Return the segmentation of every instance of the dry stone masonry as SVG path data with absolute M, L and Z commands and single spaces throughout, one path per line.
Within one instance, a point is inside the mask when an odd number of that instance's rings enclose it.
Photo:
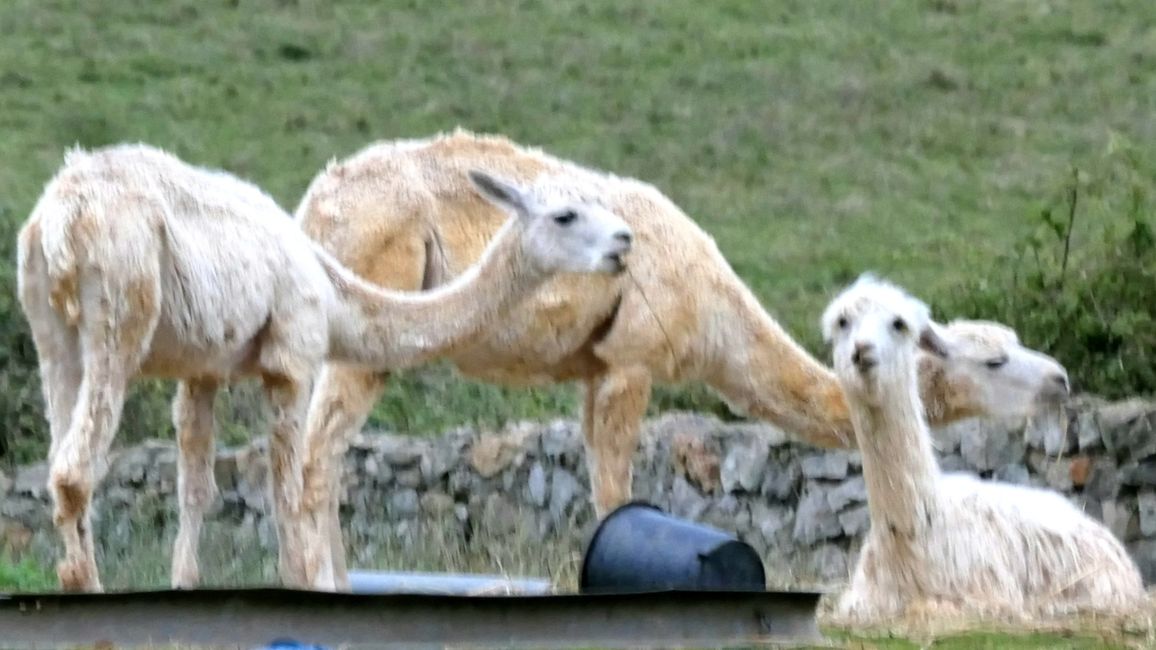
M 791 441 L 783 432 L 764 424 L 724 422 L 696 414 L 670 413 L 647 421 L 635 461 L 634 494 L 675 514 L 734 532 L 762 553 L 772 583 L 794 587 L 834 586 L 845 581 L 860 540 L 870 524 L 858 452 L 820 449 Z M 494 434 L 463 428 L 430 439 L 370 433 L 359 436 L 346 456 L 342 516 L 352 548 L 386 534 L 417 534 L 417 518 L 443 519 L 466 543 L 480 524 L 492 531 L 526 530 L 544 540 L 559 534 L 589 534 L 593 527 L 581 432 L 576 421 L 559 420 L 543 424 L 519 423 Z M 1042 431 L 1028 422 L 965 421 L 933 432 L 942 467 L 1006 481 L 1054 488 L 1109 526 L 1135 556 L 1149 584 L 1156 579 L 1156 404 L 1140 400 L 1110 403 L 1084 397 L 1069 408 L 1066 430 Z M 117 452 L 96 497 L 97 534 L 130 530 L 143 502 L 156 504 L 154 516 L 163 521 L 175 514 L 175 450 L 171 442 L 152 442 Z M 218 452 L 216 474 L 222 497 L 212 517 L 252 532 L 267 546 L 274 545 L 265 486 L 267 464 L 263 439 L 247 446 Z M 0 475 L 0 544 L 16 552 L 39 532 L 51 533 L 50 505 L 45 488 L 46 469 L 43 463 L 20 468 L 11 476 Z

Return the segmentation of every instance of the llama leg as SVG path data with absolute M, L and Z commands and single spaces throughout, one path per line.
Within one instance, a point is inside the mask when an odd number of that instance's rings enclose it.
M 322 370 L 313 393 L 307 420 L 304 477 L 303 517 L 308 523 L 308 552 L 306 562 L 307 580 L 313 589 L 347 591 L 349 587 L 344 546 L 339 515 L 341 485 L 344 457 L 351 439 L 363 426 L 371 409 L 383 390 L 388 374 L 369 372 L 355 367 L 328 363 Z
M 273 428 L 269 439 L 270 467 L 269 477 L 273 511 L 278 537 L 278 569 L 283 585 L 295 587 L 304 585 L 301 506 L 302 490 L 302 465 L 301 460 L 303 447 L 302 424 L 307 407 L 309 376 L 307 372 L 285 372 L 276 375 L 266 371 L 264 381 L 273 416 Z
M 584 414 L 584 428 L 587 464 L 591 479 L 592 497 L 597 518 L 601 519 L 614 509 L 630 500 L 632 492 L 633 456 L 637 448 L 642 418 L 645 414 L 650 395 L 651 379 L 649 372 L 643 367 L 636 366 L 627 368 L 611 368 L 606 374 L 587 380 Z
M 180 381 L 173 407 L 173 423 L 177 432 L 179 457 L 177 480 L 180 516 L 179 528 L 173 550 L 171 579 L 173 588 L 194 588 L 199 581 L 198 552 L 199 536 L 205 514 L 218 495 L 214 472 L 214 404 L 218 388 L 217 382 L 210 380 Z
M 81 288 L 83 321 L 80 328 L 80 340 L 84 355 L 83 378 L 69 429 L 59 440 L 51 460 L 48 485 L 54 501 L 54 522 L 64 542 L 65 556 L 56 568 L 62 589 L 69 591 L 101 591 L 90 524 L 90 509 L 93 490 L 107 468 L 107 453 L 119 424 L 128 383 L 135 374 L 148 347 L 156 324 L 159 304 L 159 283 L 154 279 L 130 280 L 113 276 L 118 282 L 103 286 L 95 282 L 85 282 Z
M 50 291 L 47 279 L 47 266 L 40 250 L 39 227 L 31 226 L 18 243 L 25 253 L 21 258 L 19 300 L 26 317 L 37 353 L 43 399 L 50 432 L 49 463 L 53 457 L 60 440 L 69 428 L 81 384 L 83 367 L 78 331 L 65 320 L 50 304 Z

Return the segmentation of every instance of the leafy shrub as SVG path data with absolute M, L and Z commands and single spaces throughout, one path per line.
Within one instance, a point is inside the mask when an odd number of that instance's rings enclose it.
M 1094 393 L 1110 398 L 1156 393 L 1156 238 L 1151 224 L 1154 168 L 1135 148 L 1114 140 L 1113 149 L 1094 171 L 1073 169 L 1055 198 L 1034 216 L 1037 227 L 994 265 L 990 273 L 975 277 L 934 304 L 936 313 L 996 319 L 1015 327 L 1026 344 L 1049 352 L 1068 368 L 1074 391 Z

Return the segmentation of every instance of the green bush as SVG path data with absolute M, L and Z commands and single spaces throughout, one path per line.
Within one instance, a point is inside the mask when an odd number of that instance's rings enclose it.
M 1037 227 L 992 267 L 992 271 L 966 282 L 934 304 L 937 314 L 990 318 L 1015 326 L 1025 344 L 1049 352 L 1068 368 L 1075 391 L 1095 393 L 1110 398 L 1156 393 L 1156 243 L 1151 222 L 1153 210 L 1151 183 L 1156 168 L 1133 147 L 1114 140 L 1108 155 L 1091 169 L 1072 169 L 1055 198 L 1036 214 Z

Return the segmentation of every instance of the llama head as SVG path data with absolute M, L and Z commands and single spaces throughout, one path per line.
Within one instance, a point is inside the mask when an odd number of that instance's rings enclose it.
M 960 412 L 1001 417 L 1025 417 L 1035 415 L 1042 409 L 1059 414 L 1059 407 L 1069 397 L 1069 382 L 1066 370 L 1058 361 L 1050 356 L 1023 346 L 1014 330 L 1002 324 L 990 321 L 961 319 L 952 321 L 939 329 L 941 337 L 948 342 L 951 352 L 950 358 L 942 359 L 925 354 L 920 360 L 920 376 L 926 382 L 939 382 L 942 393 L 951 399 L 947 406 Z
M 512 214 L 522 228 L 523 253 L 531 259 L 535 267 L 542 272 L 620 273 L 626 269 L 626 257 L 632 246 L 633 232 L 623 219 L 596 201 L 567 196 L 536 183 L 529 186 L 521 186 L 477 169 L 469 171 L 469 177 L 483 197 Z
M 1052 357 L 1022 345 L 1015 331 L 999 322 L 956 319 L 945 326 L 931 320 L 926 304 L 893 285 L 865 273 L 830 304 L 822 317 L 824 337 L 832 345 L 836 370 L 847 389 L 867 394 L 879 391 L 881 380 L 908 381 L 913 354 L 920 381 L 932 388 L 926 391 L 942 402 L 935 407 L 948 409 L 961 416 L 1028 417 L 1045 410 L 1058 415 L 1070 392 L 1066 369 Z
M 828 305 L 822 317 L 823 339 L 832 346 L 834 369 L 848 395 L 869 403 L 878 404 L 890 395 L 900 394 L 906 396 L 908 390 L 915 390 L 919 349 L 942 359 L 950 359 L 950 348 L 931 319 L 928 306 L 899 287 L 869 274 L 863 274 Z

